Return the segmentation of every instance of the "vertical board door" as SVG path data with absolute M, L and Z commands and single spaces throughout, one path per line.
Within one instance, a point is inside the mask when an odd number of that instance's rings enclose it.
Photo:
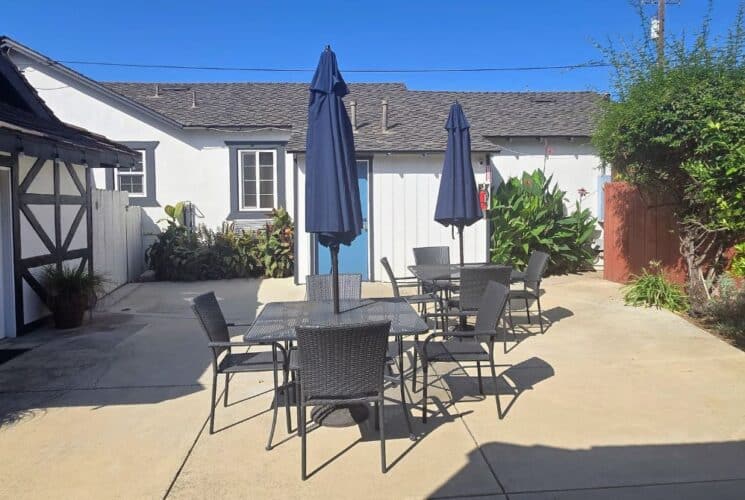
M 339 253 L 339 273 L 361 273 L 363 280 L 369 280 L 369 241 L 368 234 L 369 230 L 368 221 L 369 208 L 368 185 L 369 160 L 356 160 L 363 222 L 363 228 L 361 234 L 354 240 L 350 246 L 341 245 Z M 329 274 L 331 270 L 330 251 L 316 242 L 317 274 Z

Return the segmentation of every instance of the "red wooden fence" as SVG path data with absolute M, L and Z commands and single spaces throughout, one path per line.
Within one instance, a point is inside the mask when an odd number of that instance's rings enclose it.
M 674 205 L 656 197 L 650 198 L 628 183 L 620 182 L 612 182 L 604 185 L 605 207 L 604 236 L 604 278 L 611 281 L 624 283 L 628 281 L 631 275 L 637 274 L 653 260 L 661 262 L 667 276 L 675 282 L 684 283 L 686 275 L 685 265 L 680 253 L 674 213 Z

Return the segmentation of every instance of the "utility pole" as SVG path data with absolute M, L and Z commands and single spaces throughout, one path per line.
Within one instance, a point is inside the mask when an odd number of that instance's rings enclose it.
M 642 0 L 644 4 L 656 4 L 657 8 L 657 13 L 656 17 L 652 19 L 652 23 L 650 36 L 656 42 L 657 56 L 657 63 L 660 67 L 664 66 L 665 60 L 665 22 L 666 6 L 667 4 L 674 5 L 679 4 L 681 0 Z
M 657 62 L 660 67 L 664 66 L 664 55 L 665 35 L 664 37 L 665 29 L 664 30 L 665 22 L 665 0 L 657 0 L 657 41 L 656 39 L 657 46 Z

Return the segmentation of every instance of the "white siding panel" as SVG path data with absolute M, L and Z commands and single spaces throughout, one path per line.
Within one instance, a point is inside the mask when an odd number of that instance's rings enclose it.
M 379 258 L 388 257 L 396 276 L 409 275 L 408 266 L 413 264 L 413 247 L 445 245 L 450 247 L 452 263 L 459 260 L 457 232 L 452 239 L 450 229 L 434 221 L 434 215 L 444 155 L 376 155 L 373 164 L 375 231 L 375 277 L 379 280 L 386 280 L 384 271 L 379 263 Z M 486 224 L 482 220 L 464 230 L 464 259 L 468 262 L 484 262 L 486 258 Z M 485 175 L 477 157 L 472 158 L 477 183 L 485 182 Z
M 46 306 L 33 289 L 28 284 L 25 279 L 22 281 L 23 297 L 24 321 L 29 323 L 46 316 L 51 313 Z M 43 266 L 29 269 L 30 274 L 36 278 L 36 280 L 42 283 L 42 276 Z
M 49 249 L 46 247 L 37 233 L 28 221 L 25 214 L 21 213 L 20 222 L 20 228 L 21 248 L 22 258 L 26 258 L 50 254 Z M 54 205 L 28 205 L 29 210 L 35 216 L 48 237 L 53 242 L 55 241 L 54 222 Z

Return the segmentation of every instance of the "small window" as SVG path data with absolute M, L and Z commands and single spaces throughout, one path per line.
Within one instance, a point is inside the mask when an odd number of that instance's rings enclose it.
M 275 150 L 239 150 L 238 154 L 239 158 L 239 185 L 240 189 L 239 200 L 241 210 L 270 210 L 276 207 L 276 199 L 277 193 L 276 180 L 277 155 Z
M 146 173 L 147 169 L 146 158 L 146 150 L 137 150 L 140 154 L 140 158 L 137 164 L 131 167 L 121 167 L 117 169 L 116 178 L 116 189 L 122 191 L 127 191 L 131 197 L 145 197 L 147 192 L 146 189 Z

